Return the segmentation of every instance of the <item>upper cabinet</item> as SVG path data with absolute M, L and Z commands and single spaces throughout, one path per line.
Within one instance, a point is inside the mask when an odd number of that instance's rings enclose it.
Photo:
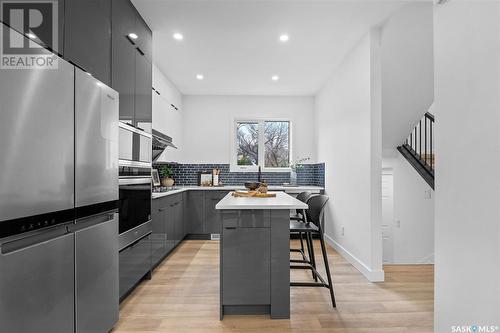
M 136 79 L 135 82 L 135 125 L 140 128 L 150 133 L 152 128 L 152 66 L 145 56 L 140 55 L 136 55 L 135 74 Z
M 65 0 L 64 11 L 64 57 L 85 70 L 101 81 L 108 85 L 111 83 L 111 0 Z
M 119 110 L 120 120 L 127 123 L 134 124 L 134 119 L 135 107 L 134 103 L 135 95 L 135 72 L 136 54 L 137 52 L 133 46 L 133 42 L 128 35 L 135 32 L 135 10 L 131 2 L 127 0 L 113 0 L 112 5 L 112 86 L 120 95 L 120 103 Z
M 152 117 L 152 32 L 129 0 L 112 0 L 112 7 L 112 87 L 120 93 L 120 120 L 131 124 L 151 133 Z
M 149 62 L 152 62 L 152 33 L 148 26 L 139 14 L 136 17 L 136 29 L 138 37 L 137 42 L 136 40 L 137 47 L 144 55 Z

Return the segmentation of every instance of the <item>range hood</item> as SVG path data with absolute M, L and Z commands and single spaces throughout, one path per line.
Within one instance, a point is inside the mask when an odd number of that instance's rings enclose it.
M 172 138 L 154 129 L 152 131 L 152 161 L 155 162 L 167 147 L 171 147 L 177 149 L 177 148 L 172 142 Z

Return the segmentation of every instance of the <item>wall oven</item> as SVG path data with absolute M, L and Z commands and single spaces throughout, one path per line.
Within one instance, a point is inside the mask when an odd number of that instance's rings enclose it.
M 120 122 L 119 129 L 120 142 L 119 157 L 119 247 L 121 251 L 123 249 L 151 233 L 152 229 L 151 218 L 151 201 L 152 185 L 151 172 L 152 138 L 151 134 L 147 133 L 128 124 Z

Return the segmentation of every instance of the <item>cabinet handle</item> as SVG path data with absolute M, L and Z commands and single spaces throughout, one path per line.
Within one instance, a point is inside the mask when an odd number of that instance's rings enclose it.
M 128 35 L 125 36 L 129 42 L 133 45 L 135 45 L 135 43 L 133 39 Z
M 225 227 L 225 229 L 238 229 L 235 227 Z
M 138 47 L 136 48 L 139 53 L 144 56 L 145 53 Z

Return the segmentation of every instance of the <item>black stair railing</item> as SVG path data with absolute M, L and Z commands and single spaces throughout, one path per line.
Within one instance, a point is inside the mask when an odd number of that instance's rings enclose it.
M 423 177 L 427 182 L 434 189 L 435 152 L 434 147 L 434 127 L 435 119 L 433 115 L 427 112 L 424 116 L 413 129 L 403 144 L 397 148 L 401 153 Z

